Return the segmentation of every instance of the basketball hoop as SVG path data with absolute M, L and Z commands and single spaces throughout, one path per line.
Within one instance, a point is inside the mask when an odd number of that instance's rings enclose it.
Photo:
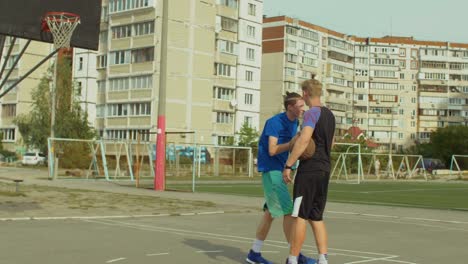
M 72 13 L 64 12 L 47 12 L 42 20 L 42 31 L 52 33 L 54 45 L 56 49 L 63 48 L 69 48 L 72 34 L 76 27 L 80 22 L 80 16 L 76 14 Z

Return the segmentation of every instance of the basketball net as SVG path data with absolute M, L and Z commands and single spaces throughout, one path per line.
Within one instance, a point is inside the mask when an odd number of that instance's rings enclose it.
M 42 23 L 42 30 L 46 32 L 50 32 L 52 35 L 55 49 L 64 48 L 69 48 L 71 39 L 73 32 L 77 26 L 80 22 L 80 16 L 76 14 L 65 12 L 48 12 L 44 17 Z

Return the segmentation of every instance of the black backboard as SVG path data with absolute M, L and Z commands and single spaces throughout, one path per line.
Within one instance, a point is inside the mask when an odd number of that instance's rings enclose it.
M 41 31 L 41 23 L 42 19 L 47 12 L 67 12 L 74 13 L 80 16 L 81 22 L 74 31 L 71 40 L 71 46 L 88 49 L 98 50 L 101 9 L 101 0 L 0 0 L 0 34 L 53 43 L 52 36 L 50 33 Z

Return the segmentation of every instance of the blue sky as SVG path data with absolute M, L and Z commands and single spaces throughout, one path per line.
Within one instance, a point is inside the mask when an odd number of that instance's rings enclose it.
M 363 37 L 381 37 L 386 35 L 403 36 L 412 36 L 416 39 L 468 43 L 468 0 L 462 0 L 373 0 L 264 0 L 264 14 L 270 16 L 285 15 L 296 18 L 343 33 Z

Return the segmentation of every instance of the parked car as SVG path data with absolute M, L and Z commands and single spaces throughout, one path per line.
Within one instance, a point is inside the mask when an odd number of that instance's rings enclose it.
M 42 153 L 38 152 L 28 152 L 26 153 L 25 153 L 22 160 L 22 164 L 25 165 L 42 165 L 46 164 L 47 160 L 46 156 Z
M 446 169 L 446 167 L 444 163 L 439 159 L 427 158 L 423 158 L 424 167 L 430 174 L 434 170 Z M 420 160 L 419 162 L 415 168 L 422 169 L 422 164 Z

